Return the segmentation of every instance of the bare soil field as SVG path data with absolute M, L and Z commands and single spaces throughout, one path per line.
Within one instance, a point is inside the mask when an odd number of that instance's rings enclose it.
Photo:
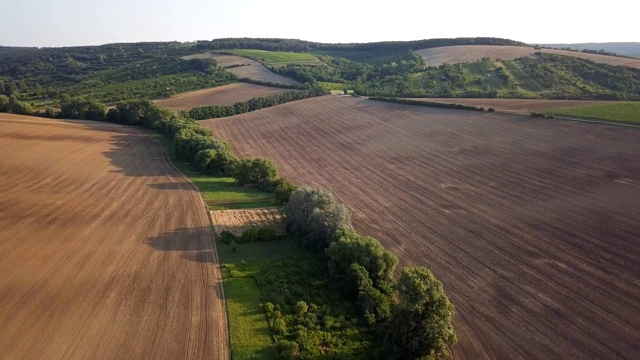
M 154 100 L 154 104 L 173 110 L 190 110 L 195 107 L 201 106 L 220 105 L 232 105 L 238 102 L 250 100 L 255 97 L 262 97 L 279 93 L 290 91 L 286 89 L 243 83 L 234 83 L 228 85 L 189 92 L 176 95 L 166 99 Z
M 532 57 L 536 52 L 551 53 L 581 58 L 600 63 L 618 66 L 627 66 L 636 68 L 640 68 L 640 59 L 634 59 L 603 55 L 552 49 L 543 49 L 537 50 L 532 47 L 510 46 L 474 45 L 461 45 L 459 46 L 452 46 L 440 47 L 417 50 L 416 52 L 424 58 L 429 66 L 439 66 L 445 63 L 452 64 L 466 62 L 474 62 L 486 57 L 493 59 L 500 59 L 509 60 L 522 57 Z
M 414 98 L 413 100 L 467 105 L 488 108 L 494 108 L 496 111 L 515 114 L 528 115 L 532 112 L 541 112 L 554 109 L 572 107 L 584 106 L 597 104 L 616 103 L 612 101 L 584 100 L 559 100 L 537 99 L 506 99 L 484 98 Z
M 136 129 L 107 124 L 50 120 L 3 114 L 0 118 L 0 310 L 0 359 L 226 359 L 228 355 L 227 327 L 221 279 L 211 241 L 213 233 L 200 194 L 167 162 L 161 148 L 147 135 Z
M 232 55 L 216 54 L 209 53 L 205 54 L 199 54 L 183 57 L 184 59 L 203 58 L 211 58 L 215 59 L 219 67 L 227 67 L 237 65 L 243 65 L 227 69 L 240 78 L 248 78 L 253 80 L 290 85 L 298 85 L 299 83 L 292 79 L 273 73 L 261 63 L 255 60 L 243 57 Z
M 258 227 L 265 226 L 270 226 L 275 229 L 277 235 L 282 235 L 285 233 L 280 209 L 276 208 L 263 208 L 261 209 L 220 210 L 210 211 L 212 221 L 218 234 L 226 230 L 231 232 L 238 236 L 242 235 L 242 231 L 246 228 L 252 226 Z
M 377 237 L 406 264 L 419 264 L 432 268 L 457 308 L 454 323 L 460 342 L 452 347 L 453 358 L 479 359 L 483 358 L 516 359 L 640 358 L 640 190 L 640 131 L 632 128 L 489 113 L 428 108 L 370 101 L 360 98 L 328 96 L 295 102 L 238 116 L 201 122 L 218 136 L 230 141 L 237 156 L 263 156 L 275 160 L 283 176 L 298 184 L 328 188 L 353 211 L 354 226 L 363 233 Z

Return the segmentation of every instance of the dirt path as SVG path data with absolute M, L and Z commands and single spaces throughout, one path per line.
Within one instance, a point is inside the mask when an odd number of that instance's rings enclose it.
M 0 121 L 0 274 L 0 359 L 228 359 L 226 318 L 219 270 L 215 264 L 211 244 L 212 231 L 199 194 L 167 163 L 159 146 L 149 137 L 136 129 L 96 124 L 89 126 L 5 114 Z
M 426 265 L 441 279 L 456 308 L 454 324 L 461 341 L 453 347 L 454 358 L 540 359 L 640 358 L 640 160 L 640 131 L 630 128 L 506 115 L 399 105 L 345 97 L 328 96 L 300 101 L 233 117 L 202 122 L 219 136 L 231 142 L 238 156 L 263 156 L 275 160 L 282 175 L 296 183 L 328 188 L 354 212 L 354 226 L 364 233 L 375 236 L 400 257 L 402 263 Z

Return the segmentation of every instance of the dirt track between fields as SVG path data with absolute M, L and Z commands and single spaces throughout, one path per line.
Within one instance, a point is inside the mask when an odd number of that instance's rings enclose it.
M 240 156 L 263 156 L 275 160 L 282 175 L 296 183 L 328 188 L 354 212 L 354 224 L 361 232 L 375 236 L 399 256 L 403 264 L 427 265 L 442 281 L 458 312 L 453 321 L 461 342 L 453 347 L 454 358 L 542 359 L 615 358 L 640 359 L 640 160 L 640 133 L 638 129 L 506 115 L 407 106 L 345 97 L 328 96 L 295 102 L 230 118 L 203 121 L 218 136 L 231 142 L 234 151 Z
M 226 359 L 228 355 L 226 316 L 219 270 L 214 262 L 211 240 L 212 230 L 199 193 L 167 162 L 160 147 L 149 137 L 137 129 L 92 122 L 66 122 L 1 114 L 0 119 L 0 303 L 0 359 Z

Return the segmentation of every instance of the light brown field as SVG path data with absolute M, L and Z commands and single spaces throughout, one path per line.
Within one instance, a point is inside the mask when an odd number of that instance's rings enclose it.
M 220 275 L 212 245 L 212 229 L 200 195 L 167 161 L 160 147 L 148 136 L 137 129 L 89 122 L 67 122 L 2 114 L 0 118 L 0 338 L 0 359 L 224 359 L 228 358 L 226 316 Z
M 460 341 L 452 349 L 454 358 L 479 359 L 483 358 L 516 359 L 640 358 L 640 160 L 640 133 L 638 129 L 500 114 L 438 109 L 370 101 L 360 98 L 329 96 L 295 102 L 229 118 L 203 121 L 216 135 L 231 142 L 236 155 L 273 158 L 283 176 L 298 184 L 328 188 L 353 211 L 354 225 L 361 232 L 377 237 L 406 264 L 428 265 L 442 281 L 456 308 L 454 323 Z
M 255 97 L 261 97 L 289 91 L 292 91 L 285 89 L 245 83 L 234 83 L 228 85 L 189 92 L 176 95 L 166 99 L 154 100 L 154 104 L 173 110 L 189 110 L 195 107 L 201 106 L 220 105 L 232 105 L 238 102 L 250 100 Z
M 439 66 L 445 63 L 452 64 L 466 62 L 474 62 L 486 57 L 490 58 L 494 60 L 498 59 L 509 60 L 524 57 L 534 57 L 536 52 L 549 53 L 576 57 L 593 61 L 595 62 L 618 66 L 627 66 L 636 68 L 640 68 L 640 59 L 634 59 L 603 55 L 552 49 L 543 49 L 537 50 L 532 47 L 510 46 L 474 45 L 461 45 L 459 46 L 452 46 L 440 47 L 417 50 L 416 52 L 424 58 L 429 66 Z
M 215 59 L 219 67 L 227 67 L 235 65 L 244 65 L 237 67 L 230 68 L 227 70 L 241 78 L 247 78 L 259 81 L 289 85 L 299 85 L 299 82 L 277 74 L 273 73 L 261 63 L 255 60 L 243 57 L 232 55 L 205 53 L 207 54 L 199 54 L 183 57 L 184 59 L 201 58 L 211 58 Z
M 473 106 L 496 109 L 496 111 L 515 114 L 528 115 L 532 112 L 541 112 L 554 109 L 570 107 L 574 107 L 610 103 L 616 103 L 611 101 L 585 100 L 558 100 L 536 99 L 505 99 L 483 98 L 416 98 L 411 100 L 467 105 Z
M 245 228 L 252 226 L 256 227 L 267 226 L 273 227 L 276 231 L 276 235 L 284 235 L 284 229 L 280 209 L 276 208 L 265 208 L 261 209 L 220 210 L 210 211 L 211 218 L 218 234 L 225 230 L 233 233 L 239 237 Z

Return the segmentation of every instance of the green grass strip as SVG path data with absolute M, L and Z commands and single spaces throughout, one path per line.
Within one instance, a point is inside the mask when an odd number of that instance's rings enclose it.
M 577 107 L 565 108 L 550 111 L 555 115 L 560 115 L 591 119 L 636 124 L 640 124 L 640 102 L 619 102 L 607 104 L 600 104 Z
M 203 175 L 189 163 L 176 159 L 173 145 L 171 141 L 159 133 L 149 133 L 152 137 L 162 145 L 166 151 L 174 165 L 197 186 L 209 208 L 213 210 L 258 208 L 275 206 L 275 194 L 261 191 L 254 188 L 239 186 L 232 177 Z

